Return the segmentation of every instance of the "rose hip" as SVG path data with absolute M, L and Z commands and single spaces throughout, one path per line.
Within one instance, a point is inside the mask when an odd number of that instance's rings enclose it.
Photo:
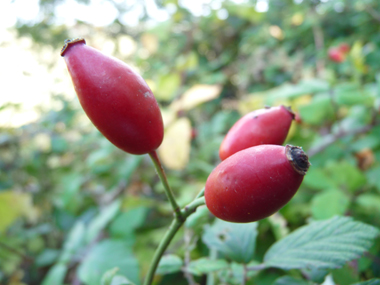
M 280 145 L 284 143 L 290 128 L 292 121 L 294 118 L 294 113 L 288 108 L 282 106 L 256 110 L 246 115 L 236 122 L 226 135 L 219 149 L 219 155 L 222 161 L 223 160 L 237 152 L 250 147 L 263 144 L 273 144 Z
M 286 147 L 275 145 L 261 145 L 246 149 L 236 153 L 220 163 L 212 172 L 208 177 L 205 188 L 205 199 L 207 207 L 217 218 L 231 222 L 244 223 L 256 221 L 270 216 L 281 208 L 294 196 L 301 184 L 309 166 L 308 158 L 301 148 L 288 145 Z
M 115 58 L 108 56 L 93 48 L 86 45 L 84 39 L 67 40 L 61 52 L 65 60 L 80 102 L 86 114 L 99 131 L 112 143 L 119 148 L 129 153 L 136 154 L 144 154 L 156 150 L 163 141 L 163 122 L 158 104 L 151 90 L 141 76 L 134 71 L 130 66 Z

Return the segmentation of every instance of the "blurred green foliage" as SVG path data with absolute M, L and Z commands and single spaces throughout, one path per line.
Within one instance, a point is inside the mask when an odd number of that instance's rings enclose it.
M 340 284 L 350 284 L 380 277 L 380 240 L 376 241 L 366 254 L 339 269 L 320 271 L 310 268 L 301 272 L 270 269 L 257 273 L 245 269 L 261 262 L 267 249 L 277 240 L 310 221 L 325 220 L 337 215 L 348 216 L 376 227 L 380 227 L 380 136 L 379 115 L 380 93 L 380 2 L 375 0 L 307 1 L 269 0 L 267 12 L 257 12 L 257 1 L 209 1 L 204 6 L 205 14 L 197 17 L 177 1 L 161 0 L 156 4 L 171 11 L 170 19 L 150 25 L 146 6 L 137 27 L 124 26 L 120 18 L 134 7 L 112 2 L 119 11 L 118 17 L 108 27 L 95 27 L 79 20 L 75 25 L 55 25 L 55 6 L 65 1 L 40 1 L 42 19 L 33 23 L 18 22 L 14 28 L 19 36 L 33 38 L 35 52 L 42 46 L 48 46 L 58 51 L 56 61 L 60 61 L 59 50 L 65 38 L 78 36 L 86 38 L 88 44 L 99 48 L 111 42 L 113 55 L 137 67 L 150 85 L 160 103 L 168 129 L 181 119 L 186 118 L 191 128 L 177 145 L 178 156 L 170 154 L 168 160 L 180 160 L 173 169 L 167 164 L 169 181 L 182 207 L 191 201 L 203 186 L 209 173 L 219 161 L 218 149 L 224 135 L 241 115 L 264 106 L 284 104 L 292 107 L 300 118 L 293 125 L 286 143 L 302 146 L 309 153 L 312 166 L 296 196 L 277 215 L 254 224 L 244 255 L 237 254 L 238 249 L 227 252 L 214 232 L 220 230 L 206 208 L 200 208 L 188 221 L 169 247 L 169 256 L 162 261 L 155 284 L 187 284 L 195 281 L 201 284 L 241 284 L 244 276 L 250 280 L 245 284 L 321 284 L 327 274 Z M 152 255 L 172 217 L 171 211 L 152 165 L 147 156 L 132 156 L 117 149 L 98 133 L 84 116 L 77 101 L 71 101 L 63 94 L 51 94 L 60 108 L 41 111 L 41 117 L 35 122 L 18 128 L 2 127 L 0 133 L 0 284 L 117 284 L 140 283 L 148 268 Z M 338 64 L 328 58 L 328 49 L 346 42 L 351 47 L 344 61 Z M 205 96 L 194 103 L 184 100 L 184 93 L 194 86 L 199 88 L 188 98 L 195 98 L 198 91 Z M 18 106 L 6 105 L 0 107 L 0 113 Z

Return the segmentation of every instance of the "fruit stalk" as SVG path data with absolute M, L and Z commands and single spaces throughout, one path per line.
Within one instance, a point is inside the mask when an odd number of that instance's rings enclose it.
M 144 281 L 144 285 L 148 285 L 152 284 L 155 272 L 158 266 L 160 260 L 166 249 L 177 232 L 184 222 L 183 218 L 182 220 L 177 219 L 173 219 L 173 220 L 168 230 L 165 234 L 165 235 L 161 241 L 153 257 L 152 263 L 150 265 L 148 272 Z
M 166 195 L 173 209 L 176 220 L 182 221 L 183 219 L 182 214 L 178 205 L 176 201 L 173 193 L 169 184 L 164 170 L 158 156 L 156 151 L 153 151 L 149 153 L 149 155 L 156 169 L 158 175 L 164 187 Z
M 152 284 L 153 278 L 159 263 L 164 253 L 177 232 L 181 227 L 186 220 L 188 216 L 195 212 L 196 208 L 200 206 L 205 204 L 205 197 L 201 197 L 195 199 L 181 210 L 181 219 L 174 218 L 169 228 L 165 234 L 158 247 L 154 255 L 144 282 L 144 285 L 148 285 Z

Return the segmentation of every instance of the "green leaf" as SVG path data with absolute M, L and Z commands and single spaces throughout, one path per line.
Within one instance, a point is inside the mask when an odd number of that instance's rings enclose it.
M 339 268 L 349 261 L 359 257 L 367 250 L 371 247 L 373 239 L 380 234 L 378 229 L 360 222 L 356 222 L 348 217 L 335 217 L 326 221 L 314 222 L 295 231 L 283 239 L 275 243 L 267 252 L 264 257 L 264 262 L 267 266 L 280 268 L 285 270 L 294 269 L 299 269 L 312 267 L 319 268 Z
M 351 285 L 380 285 L 380 279 L 373 279 L 366 281 L 353 284 Z
M 355 166 L 346 161 L 338 162 L 334 161 L 327 164 L 325 168 L 326 173 L 328 173 L 331 178 L 337 185 L 342 186 L 353 192 L 359 189 L 366 184 L 367 180 L 364 174 Z
M 336 215 L 343 215 L 347 210 L 350 204 L 350 199 L 342 191 L 336 190 L 329 190 L 315 195 L 312 200 L 311 205 L 311 209 L 313 218 L 317 220 L 321 220 L 331 218 Z
M 170 254 L 169 254 L 162 257 L 159 263 L 156 273 L 161 275 L 173 273 L 180 271 L 183 265 L 183 261 L 182 260 L 179 256 Z
M 62 178 L 60 182 L 60 186 L 62 189 L 62 193 L 59 195 L 62 200 L 63 205 L 65 209 L 75 210 L 78 204 L 77 196 L 81 186 L 83 180 L 83 176 L 82 173 L 72 172 L 62 177 Z
M 52 268 L 51 267 L 48 273 L 44 279 L 42 283 L 42 285 L 50 285 L 52 284 L 59 285 L 63 284 L 64 280 L 67 271 L 67 267 L 65 264 L 57 263 L 59 264 L 55 264 Z
M 119 215 L 116 218 L 110 225 L 110 232 L 113 237 L 122 238 L 126 238 L 131 237 L 136 229 L 143 225 L 145 221 L 148 211 L 148 207 L 140 207 L 134 208 Z
M 35 214 L 35 210 L 33 206 L 32 200 L 32 196 L 28 193 L 21 193 L 14 191 L 4 191 L 0 193 L 0 234 L 4 231 L 14 222 L 19 218 L 24 217 L 33 217 Z
M 86 242 L 88 243 L 92 242 L 107 225 L 116 215 L 119 211 L 121 205 L 120 200 L 117 200 L 103 209 L 101 211 L 91 222 L 88 227 L 86 238 Z
M 330 178 L 323 168 L 314 167 L 310 167 L 307 174 L 304 179 L 303 181 L 304 185 L 305 185 L 313 189 L 322 190 L 328 189 L 337 187 L 335 182 L 334 184 L 334 180 Z
M 109 147 L 108 143 L 106 147 L 102 147 L 97 150 L 90 153 L 86 160 L 86 163 L 88 167 L 94 167 L 99 166 L 106 163 L 110 158 L 112 151 L 114 150 L 113 147 Z
M 271 285 L 313 285 L 313 282 L 312 282 L 305 280 L 300 279 L 289 276 L 283 276 L 275 280 L 275 282 Z
M 267 97 L 266 104 L 272 105 L 275 101 L 279 100 L 290 99 L 298 97 L 303 95 L 319 93 L 323 92 L 327 92 L 329 88 L 329 84 L 326 81 L 318 79 L 311 79 L 307 80 L 302 80 L 299 84 L 295 85 L 289 84 L 287 83 L 278 87 L 269 90 L 265 92 Z
M 379 125 L 374 127 L 369 131 L 367 132 L 365 136 L 361 136 L 360 138 L 353 142 L 351 146 L 350 146 L 353 150 L 358 152 L 366 148 L 372 149 L 376 149 L 380 146 L 380 142 L 379 138 L 380 134 L 380 127 Z
M 85 233 L 85 227 L 83 221 L 79 221 L 74 224 L 68 235 L 64 244 L 62 253 L 59 259 L 59 262 L 64 263 L 69 263 L 74 255 L 76 254 L 79 249 L 83 247 L 84 243 Z
M 260 271 L 254 270 L 250 270 L 246 271 L 245 266 L 242 264 L 233 262 L 229 264 L 229 268 L 226 270 L 222 270 L 217 273 L 218 277 L 223 284 L 244 284 L 244 279 L 248 280 L 255 276 L 259 274 Z M 246 268 L 249 268 L 251 266 L 255 266 L 259 264 L 255 261 L 248 263 L 247 265 L 246 263 Z M 258 284 L 262 284 L 259 281 Z
M 42 267 L 46 266 L 51 265 L 58 259 L 60 252 L 59 250 L 55 249 L 53 249 L 45 248 L 37 257 L 35 261 L 35 263 L 38 267 Z
M 253 257 L 255 249 L 257 233 L 257 222 L 244 224 L 231 223 L 216 219 L 213 225 L 206 229 L 202 237 L 203 242 L 210 248 L 213 248 L 225 256 L 225 257 L 237 262 L 248 263 Z
M 105 272 L 116 267 L 120 268 L 120 274 L 125 276 L 133 282 L 139 285 L 139 269 L 137 261 L 133 254 L 132 249 L 128 243 L 120 240 L 104 240 L 93 247 L 91 251 L 82 262 L 78 269 L 78 276 L 83 283 L 94 285 L 101 285 L 100 280 Z
M 200 259 L 192 261 L 189 263 L 188 270 L 191 274 L 199 276 L 200 275 L 209 273 L 228 268 L 230 266 L 229 265 L 226 260 L 222 259 L 213 260 L 208 258 L 200 258 Z
M 319 284 L 324 282 L 324 281 L 329 273 L 329 270 L 327 269 L 322 269 L 313 267 L 311 268 L 307 268 L 302 270 L 304 276 L 308 276 L 308 278 L 309 280 Z
M 357 269 L 353 267 L 348 264 L 346 264 L 341 268 L 339 268 L 331 270 L 331 272 L 333 279 L 336 284 L 345 285 L 349 285 L 354 283 L 360 281 L 359 275 Z
M 69 145 L 68 143 L 63 137 L 55 135 L 55 136 L 52 137 L 51 142 L 52 151 L 58 153 L 62 153 L 66 151 L 68 149 Z
M 278 212 L 268 217 L 268 221 L 270 224 L 274 235 L 276 239 L 277 240 L 278 240 L 284 237 L 289 234 L 289 229 L 287 226 L 287 220 Z
M 116 276 L 117 271 L 119 271 L 119 268 L 115 267 L 115 268 L 109 270 L 104 273 L 101 280 L 101 285 L 110 285 L 114 276 Z
M 204 225 L 205 224 L 206 224 L 209 218 L 210 213 L 207 207 L 205 206 L 201 206 L 197 208 L 195 213 L 191 214 L 186 220 L 185 225 L 186 227 L 194 229 Z
M 308 173 L 304 180 L 305 185 L 311 188 L 319 190 L 337 189 L 342 187 L 352 192 L 354 192 L 360 189 L 367 183 L 367 178 L 358 168 L 347 161 L 330 161 L 324 168 L 318 167 L 311 167 Z
M 360 85 L 356 83 L 346 82 L 344 83 L 338 84 L 334 90 L 334 98 L 338 105 L 355 105 L 359 104 L 372 105 L 374 100 L 374 99 L 369 92 L 362 89 Z
M 372 168 L 366 172 L 366 176 L 370 185 L 375 186 L 378 192 L 380 192 L 380 181 L 379 176 L 380 170 L 380 166 Z
M 109 270 L 103 274 L 101 281 L 101 285 L 135 285 L 125 277 L 120 275 L 116 275 L 119 270 L 120 269 L 116 267 L 114 268 Z
M 132 282 L 125 277 L 120 275 L 116 275 L 112 280 L 111 284 L 109 285 L 134 285 L 136 284 Z
M 119 165 L 117 171 L 116 169 L 117 176 L 119 179 L 123 179 L 128 181 L 132 175 L 141 163 L 143 160 L 144 156 L 136 155 L 131 155 Z
M 161 101 L 168 101 L 172 99 L 175 94 L 175 93 L 180 87 L 181 82 L 181 78 L 179 73 L 170 73 L 168 74 L 162 75 L 158 78 L 157 82 L 158 84 L 157 88 L 154 93 L 156 98 Z
M 305 123 L 315 125 L 319 125 L 326 120 L 333 118 L 334 111 L 330 96 L 327 94 L 319 94 L 314 97 L 311 103 L 307 105 L 303 105 L 299 107 L 299 112 L 302 119 Z
M 362 209 L 369 213 L 373 213 L 372 214 L 376 213 L 380 213 L 380 196 L 377 194 L 365 193 L 360 195 L 359 195 L 355 201 Z

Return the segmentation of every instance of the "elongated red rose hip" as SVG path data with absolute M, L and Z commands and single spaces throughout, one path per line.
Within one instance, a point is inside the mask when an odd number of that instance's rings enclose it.
M 225 137 L 219 149 L 219 155 L 222 160 L 241 150 L 254 146 L 264 144 L 274 144 L 279 145 L 283 144 L 286 138 L 293 119 L 294 119 L 294 113 L 290 111 L 290 109 L 283 106 L 269 108 L 256 110 L 244 116 L 234 124 Z
M 302 182 L 310 164 L 307 156 L 300 147 L 291 146 L 265 145 L 261 145 L 245 149 L 236 153 L 220 163 L 212 172 L 208 177 L 205 188 L 205 199 L 208 209 L 218 218 L 229 222 L 244 223 L 256 221 L 270 216 L 281 208 L 294 196 Z
M 61 53 L 65 60 L 80 102 L 86 114 L 99 131 L 112 143 L 119 148 L 129 153 L 136 154 L 145 154 L 157 149 L 162 142 L 164 133 L 162 117 L 158 104 L 152 92 L 142 77 L 131 69 L 128 65 L 117 59 L 106 55 L 95 49 L 86 45 L 84 39 L 66 40 Z

